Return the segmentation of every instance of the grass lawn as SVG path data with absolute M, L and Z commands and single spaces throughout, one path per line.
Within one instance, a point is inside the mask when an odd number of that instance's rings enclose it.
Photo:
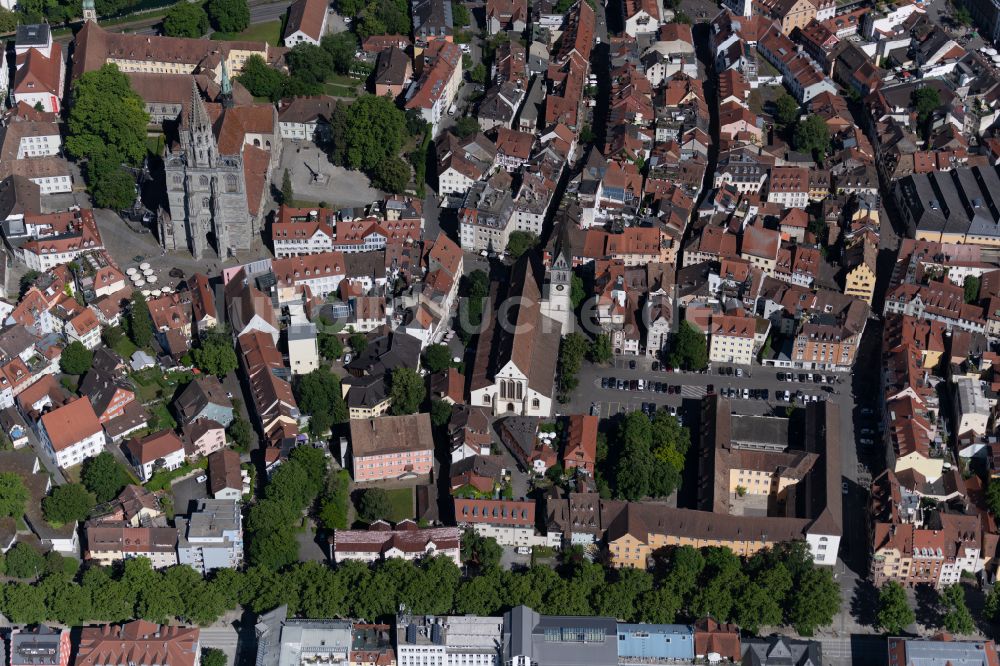
M 281 39 L 281 32 L 282 20 L 275 20 L 267 22 L 251 25 L 245 30 L 239 33 L 232 33 L 216 32 L 211 35 L 211 39 L 218 40 L 264 41 L 274 46 L 280 45 Z
M 385 491 L 389 497 L 391 508 L 389 520 L 394 523 L 407 519 L 412 519 L 414 516 L 413 490 L 409 488 L 400 488 Z
M 123 358 L 127 362 L 138 349 L 136 345 L 131 340 L 126 337 L 124 337 L 116 343 L 112 348 L 117 354 Z
M 177 423 L 167 408 L 163 403 L 158 403 L 150 410 L 152 414 L 156 418 L 158 427 L 157 430 L 167 429 L 165 428 L 174 429 L 177 427 Z
M 69 483 L 81 483 L 82 463 L 71 467 L 63 469 L 63 473 Z
M 154 491 L 163 490 L 169 487 L 173 480 L 188 474 L 196 469 L 207 469 L 208 462 L 207 458 L 202 458 L 193 464 L 187 463 L 174 470 L 156 472 L 151 479 L 144 486 L 149 490 Z
M 332 96 L 343 97 L 357 97 L 357 85 L 349 86 L 336 83 L 325 83 L 323 86 L 324 92 Z

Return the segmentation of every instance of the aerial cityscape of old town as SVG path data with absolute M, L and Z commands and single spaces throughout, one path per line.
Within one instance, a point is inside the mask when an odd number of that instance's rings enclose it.
M 1000 666 L 1000 0 L 183 0 L 0 0 L 5 62 L 0 73 L 0 354 L 0 666 L 849 666 Z

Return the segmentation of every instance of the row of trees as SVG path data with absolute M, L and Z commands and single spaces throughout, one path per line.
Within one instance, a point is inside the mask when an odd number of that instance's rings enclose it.
M 163 29 L 165 35 L 175 37 L 200 38 L 206 35 L 210 27 L 230 35 L 241 32 L 249 26 L 250 18 L 249 6 L 247 0 L 209 0 L 203 3 L 195 2 L 177 3 L 170 7 L 164 18 Z
M 346 562 L 334 569 L 315 562 L 296 562 L 282 568 L 260 565 L 243 572 L 220 568 L 207 581 L 184 564 L 156 572 L 145 558 L 132 559 L 113 569 L 90 567 L 80 576 L 63 562 L 33 561 L 26 564 L 42 572 L 36 584 L 7 583 L 0 593 L 0 610 L 14 622 L 30 624 L 53 620 L 75 626 L 88 621 L 116 622 L 137 617 L 160 623 L 172 620 L 207 625 L 238 605 L 259 613 L 286 603 L 291 614 L 313 617 L 351 617 L 375 620 L 391 618 L 401 603 L 417 614 L 465 614 L 496 615 L 521 603 L 547 614 L 611 616 L 626 621 L 665 623 L 693 620 L 708 614 L 721 621 L 733 621 L 752 633 L 764 626 L 791 625 L 805 636 L 830 623 L 840 604 L 839 591 L 829 569 L 813 567 L 804 543 L 763 551 L 743 562 L 726 548 L 678 548 L 664 554 L 653 571 L 631 569 L 611 570 L 587 560 L 578 549 L 569 550 L 558 567 L 535 566 L 525 571 L 504 571 L 497 566 L 500 549 L 491 541 L 476 537 L 463 543 L 463 551 L 479 574 L 465 579 L 453 561 L 441 556 L 414 563 L 395 558 L 372 566 L 357 562 Z

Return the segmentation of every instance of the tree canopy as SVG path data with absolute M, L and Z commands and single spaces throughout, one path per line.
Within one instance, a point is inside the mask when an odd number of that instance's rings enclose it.
M 107 502 L 115 498 L 131 481 L 128 471 L 118 462 L 110 452 L 102 451 L 101 453 L 84 461 L 81 476 L 81 481 L 88 491 L 94 494 L 96 501 L 100 503 Z
M 619 454 L 614 476 L 616 494 L 621 498 L 633 501 L 649 497 L 659 498 L 669 496 L 679 487 L 686 454 L 690 446 L 690 434 L 665 409 L 655 412 L 652 421 L 641 411 L 629 412 L 620 423 L 616 435 L 616 444 Z
M 434 344 L 429 346 L 425 349 L 423 362 L 428 371 L 435 373 L 448 369 L 451 365 L 451 353 L 447 345 L 441 344 Z
M 163 27 L 165 36 L 177 37 L 198 38 L 203 36 L 209 31 L 209 16 L 201 4 L 188 2 L 178 2 L 169 8 L 164 18 Z
M 531 232 L 523 231 L 512 231 L 509 236 L 506 250 L 512 259 L 517 260 L 524 254 L 533 248 L 538 244 L 539 240 L 538 236 Z
M 331 424 L 345 423 L 348 419 L 348 411 L 343 398 L 340 379 L 327 368 L 322 367 L 316 369 L 305 375 L 301 376 L 293 386 L 296 392 L 299 408 L 306 414 L 315 415 L 319 413 L 325 413 Z
M 414 370 L 406 367 L 399 367 L 391 371 L 390 378 L 390 393 L 391 405 L 390 410 L 393 415 L 399 415 L 412 414 L 418 411 L 426 396 L 426 389 L 423 377 Z
M 904 629 L 915 621 L 915 614 L 909 604 L 905 590 L 901 584 L 895 581 L 888 581 L 880 588 L 876 624 L 881 630 L 890 635 L 899 635 Z
M 133 294 L 127 320 L 129 336 L 133 343 L 140 348 L 148 347 L 152 341 L 153 335 L 153 324 L 146 301 L 140 291 L 136 290 Z
M 231 372 L 235 371 L 238 365 L 238 360 L 233 345 L 223 340 L 212 339 L 203 340 L 199 347 L 193 349 L 193 356 L 196 366 L 202 371 L 220 378 L 224 377 Z
M 248 27 L 250 20 L 250 12 L 247 0 L 210 0 L 207 4 L 207 12 L 212 24 L 217 30 L 230 33 L 241 32 Z
M 285 92 L 287 76 L 281 72 L 269 66 L 260 55 L 254 54 L 247 58 L 240 74 L 237 79 L 251 94 L 257 97 L 265 97 L 273 102 L 280 100 Z
M 113 162 L 137 166 L 147 152 L 145 142 L 149 118 L 142 98 L 132 90 L 127 76 L 121 72 L 115 64 L 108 63 L 96 70 L 84 73 L 73 83 L 72 90 L 73 101 L 67 121 L 66 150 L 77 159 L 93 159 L 100 155 Z
M 808 153 L 818 160 L 822 160 L 830 148 L 830 136 L 829 129 L 825 121 L 820 115 L 811 114 L 796 124 L 793 139 L 796 150 Z
M 670 354 L 668 360 L 672 367 L 689 370 L 700 370 L 706 367 L 708 362 L 708 355 L 707 344 L 705 335 L 686 320 L 680 323 L 677 333 L 673 335 Z
M 975 622 L 966 604 L 964 588 L 959 584 L 946 587 L 940 594 L 940 600 L 942 624 L 947 631 L 953 634 L 960 634 L 965 635 L 972 634 L 975 630 Z
M 605 364 L 610 363 L 613 358 L 613 350 L 610 337 L 607 333 L 600 333 L 592 342 L 588 351 L 588 358 L 595 363 Z
M 369 488 L 362 491 L 358 507 L 358 514 L 361 519 L 369 523 L 386 519 L 390 516 L 392 509 L 391 502 L 388 493 L 384 490 L 380 488 Z
M 798 118 L 800 111 L 800 107 L 798 103 L 789 93 L 784 93 L 779 96 L 775 102 L 776 110 L 775 119 L 779 124 L 787 127 L 794 125 Z
M 25 506 L 29 498 L 29 493 L 20 475 L 13 472 L 0 472 L 0 517 L 20 518 L 24 514 Z
M 49 496 L 43 499 L 42 504 L 43 513 L 46 520 L 53 524 L 62 524 L 81 521 L 86 519 L 90 511 L 96 505 L 96 497 L 81 483 L 70 483 L 54 487 Z
M 60 358 L 60 368 L 65 374 L 81 375 L 88 371 L 92 365 L 93 357 L 93 353 L 89 350 L 79 341 L 73 341 L 64 348 Z

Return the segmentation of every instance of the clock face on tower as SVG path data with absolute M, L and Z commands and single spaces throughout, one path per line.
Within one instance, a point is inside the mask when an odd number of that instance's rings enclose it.
M 564 286 L 562 285 L 557 285 L 556 288 L 557 291 L 562 291 L 564 290 Z

